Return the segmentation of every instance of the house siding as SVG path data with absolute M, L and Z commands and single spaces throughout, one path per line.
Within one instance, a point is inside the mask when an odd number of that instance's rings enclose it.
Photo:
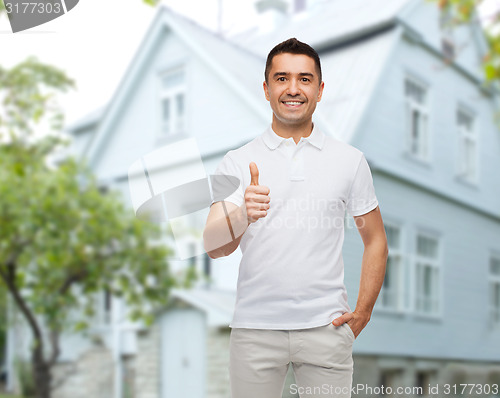
M 444 66 L 440 60 L 425 49 L 410 43 L 403 38 L 394 54 L 394 58 L 382 76 L 353 141 L 353 145 L 362 150 L 375 165 L 388 171 L 397 171 L 400 177 L 443 193 L 455 200 L 459 200 L 494 214 L 500 215 L 500 204 L 497 199 L 500 195 L 500 179 L 491 171 L 500 169 L 500 132 L 493 119 L 494 109 L 493 100 L 482 93 L 474 83 L 468 80 L 454 68 Z M 407 154 L 405 147 L 406 141 L 404 82 L 408 73 L 418 77 L 428 84 L 428 127 L 430 151 L 430 161 L 426 163 L 416 160 Z M 458 139 L 458 130 L 456 126 L 456 113 L 458 105 L 466 105 L 476 113 L 476 130 L 478 137 L 478 184 L 470 184 L 457 179 Z
M 407 283 L 403 292 L 412 299 L 410 288 L 415 282 L 410 275 L 411 259 L 415 252 L 416 232 L 429 230 L 438 236 L 440 248 L 440 288 L 442 315 L 435 319 L 417 315 L 411 308 L 401 313 L 389 313 L 381 311 L 377 302 L 371 321 L 355 342 L 354 352 L 362 354 L 395 355 L 477 361 L 492 361 L 498 363 L 500 348 L 498 341 L 499 328 L 489 323 L 489 303 L 488 288 L 489 256 L 492 249 L 500 249 L 500 222 L 485 215 L 407 183 L 380 172 L 376 168 L 372 170 L 382 216 L 386 222 L 395 221 L 400 223 L 403 231 L 403 241 L 402 245 Z M 363 247 L 361 239 L 355 228 L 347 228 L 344 246 L 345 281 L 348 290 L 349 304 L 354 310 L 358 293 Z

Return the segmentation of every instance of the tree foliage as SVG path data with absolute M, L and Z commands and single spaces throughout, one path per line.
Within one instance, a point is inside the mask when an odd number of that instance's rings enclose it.
M 103 195 L 99 190 L 95 177 L 72 159 L 67 159 L 53 170 L 46 164 L 46 157 L 57 139 L 49 137 L 32 145 L 18 140 L 0 146 L 0 223 L 0 272 L 9 287 L 24 293 L 22 299 L 33 313 L 40 314 L 51 328 L 62 329 L 72 309 L 84 309 L 87 315 L 92 315 L 95 307 L 91 294 L 105 289 L 118 296 L 122 296 L 133 310 L 134 318 L 138 319 L 144 302 L 162 302 L 174 281 L 169 275 L 166 259 L 169 253 L 163 246 L 154 247 L 147 243 L 159 233 L 153 225 L 136 219 L 132 211 L 124 207 L 122 198 L 115 191 Z M 79 328 L 87 325 L 81 318 L 76 324 Z
M 75 88 L 75 81 L 69 78 L 60 70 L 52 66 L 41 63 L 36 58 L 32 56 L 10 69 L 5 69 L 0 66 L 0 100 L 2 104 L 0 115 L 0 132 L 2 140 L 7 137 L 28 140 L 34 136 L 35 128 L 39 128 L 42 119 L 48 124 L 49 132 L 56 133 L 61 129 L 64 118 L 56 98 L 56 92 L 66 92 L 71 89 Z
M 56 100 L 57 94 L 75 86 L 74 82 L 58 69 L 41 63 L 34 56 L 10 69 L 0 68 L 0 239 L 0 291 L 7 291 L 19 312 L 27 323 L 33 335 L 32 362 L 38 398 L 48 398 L 52 387 L 50 370 L 60 354 L 59 339 L 62 332 L 86 329 L 95 321 L 96 293 L 105 291 L 122 298 L 127 305 L 131 319 L 142 320 L 148 325 L 152 322 L 155 311 L 167 303 L 170 289 L 178 284 L 178 280 L 171 275 L 168 260 L 171 250 L 163 244 L 151 244 L 163 237 L 158 226 L 136 219 L 133 210 L 125 208 L 123 199 L 116 190 L 103 194 L 95 177 L 87 166 L 70 157 L 62 158 L 56 163 L 49 161 L 50 155 L 67 142 L 56 134 L 64 119 Z M 48 121 L 52 132 L 41 136 L 37 134 L 38 126 Z
M 485 0 L 426 0 L 436 3 L 442 13 L 447 13 L 451 16 L 449 24 L 452 28 L 464 24 L 477 24 L 480 29 L 482 29 L 486 39 L 488 48 L 487 53 L 483 55 L 482 63 L 484 74 L 484 78 L 487 83 L 496 82 L 500 82 L 500 32 L 498 28 L 500 20 L 500 9 L 494 11 L 492 15 L 488 15 L 489 22 L 487 29 L 483 29 L 483 23 L 479 18 L 478 8 Z

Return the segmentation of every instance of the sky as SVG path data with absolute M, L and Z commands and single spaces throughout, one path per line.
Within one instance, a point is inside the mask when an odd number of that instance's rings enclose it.
M 59 101 L 65 111 L 67 124 L 75 121 L 108 102 L 119 85 L 135 55 L 156 13 L 156 9 L 147 5 L 141 0 L 80 0 L 76 7 L 65 15 L 37 27 L 13 34 L 6 15 L 0 16 L 0 65 L 9 68 L 21 62 L 30 55 L 34 55 L 42 62 L 56 66 L 63 70 L 76 81 L 77 89 L 61 96 Z M 164 4 L 187 16 L 210 29 L 216 29 L 218 25 L 218 5 L 220 0 L 163 0 Z M 241 30 L 251 22 L 254 13 L 253 0 L 222 0 L 224 13 L 223 28 L 235 32 Z
M 71 124 L 92 111 L 108 103 L 123 78 L 139 47 L 157 10 L 145 4 L 140 0 L 80 0 L 77 6 L 65 15 L 47 23 L 13 35 L 6 15 L 0 16 L 0 66 L 11 67 L 25 59 L 30 55 L 34 55 L 42 62 L 57 66 L 76 81 L 77 89 L 61 96 L 59 100 L 65 112 L 67 124 Z M 223 30 L 234 33 L 245 29 L 256 23 L 257 16 L 254 7 L 254 0 L 162 0 L 163 4 L 213 30 L 217 29 L 219 5 L 222 5 L 223 14 L 222 23 Z M 500 9 L 500 0 L 485 0 L 480 10 L 482 18 L 492 14 L 495 10 Z

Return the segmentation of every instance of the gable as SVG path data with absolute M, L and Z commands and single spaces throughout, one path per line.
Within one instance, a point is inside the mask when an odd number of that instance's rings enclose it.
M 437 3 L 426 1 L 417 1 L 403 13 L 400 16 L 402 22 L 420 34 L 422 40 L 437 50 L 442 52 L 442 39 L 446 38 L 454 43 L 455 53 L 455 62 L 470 73 L 476 78 L 482 81 L 484 77 L 481 64 L 481 60 L 485 53 L 486 49 L 486 40 L 479 25 L 474 23 L 462 25 L 458 25 L 449 30 L 440 28 L 440 18 L 441 14 Z
M 90 164 L 95 164 L 101 156 L 100 152 L 105 147 L 110 135 L 125 113 L 124 109 L 145 75 L 157 72 L 151 69 L 152 60 L 158 54 L 169 50 L 158 47 L 168 32 L 174 35 L 184 49 L 189 49 L 184 55 L 173 48 L 171 50 L 176 54 L 169 61 L 186 64 L 193 54 L 211 70 L 211 76 L 218 76 L 227 87 L 239 97 L 236 103 L 245 104 L 247 112 L 253 116 L 258 121 L 268 120 L 268 113 L 264 103 L 258 93 L 262 83 L 261 73 L 257 70 L 256 65 L 260 65 L 259 58 L 217 38 L 214 34 L 187 20 L 174 14 L 164 6 L 160 6 L 159 10 L 145 38 L 110 103 L 97 131 L 92 138 L 87 152 L 82 155 L 88 158 Z M 234 143 L 228 142 L 228 148 L 241 142 L 241 136 L 232 134 L 235 139 Z M 146 109 L 142 106 L 141 111 L 150 117 L 154 117 L 152 109 Z M 156 68 L 166 68 L 165 65 L 157 64 Z M 141 143 L 136 149 L 144 148 Z M 217 94 L 218 87 L 213 93 Z
M 214 152 L 227 151 L 228 147 L 240 145 L 242 141 L 249 141 L 263 131 L 266 121 L 262 118 L 257 117 L 248 104 L 251 99 L 253 106 L 266 106 L 263 94 L 259 104 L 255 94 L 245 96 L 248 102 L 243 101 L 224 77 L 216 72 L 173 31 L 165 29 L 151 50 L 150 55 L 140 74 L 127 94 L 126 101 L 121 102 L 121 108 L 113 123 L 109 125 L 94 158 L 93 167 L 102 180 L 115 180 L 127 174 L 128 167 L 136 160 L 154 149 L 179 139 L 195 138 L 202 156 Z M 185 108 L 187 124 L 186 134 L 170 137 L 161 136 L 161 78 L 163 73 L 181 67 L 185 72 Z

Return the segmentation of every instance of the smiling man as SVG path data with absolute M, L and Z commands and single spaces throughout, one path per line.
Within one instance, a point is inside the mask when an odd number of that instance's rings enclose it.
M 223 200 L 212 203 L 204 233 L 205 248 L 211 258 L 225 257 L 241 247 L 242 257 L 239 269 L 236 304 L 231 324 L 229 368 L 232 398 L 281 398 L 287 371 L 291 362 L 296 381 L 292 393 L 298 392 L 301 397 L 350 397 L 353 371 L 352 347 L 356 338 L 369 321 L 384 278 L 388 251 L 386 237 L 369 167 L 363 153 L 352 146 L 324 134 L 311 120 L 324 89 L 319 55 L 308 45 L 293 38 L 274 46 L 267 58 L 263 88 L 273 112 L 272 123 L 261 135 L 240 148 L 227 152 L 215 174 L 237 177 L 240 183 L 236 191 Z M 344 219 L 346 210 L 353 217 L 364 244 L 359 292 L 355 310 L 351 311 L 347 301 L 342 254 L 344 235 Z

